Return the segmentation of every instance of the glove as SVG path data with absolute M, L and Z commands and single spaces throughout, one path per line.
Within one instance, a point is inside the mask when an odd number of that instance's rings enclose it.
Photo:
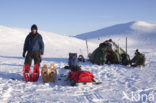
M 24 50 L 23 55 L 24 59 L 25 58 L 25 54 L 26 52 Z

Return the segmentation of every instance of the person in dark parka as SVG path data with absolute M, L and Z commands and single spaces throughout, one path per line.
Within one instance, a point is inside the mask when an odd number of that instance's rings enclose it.
M 31 31 L 27 36 L 25 40 L 23 51 L 23 57 L 25 57 L 25 63 L 23 64 L 29 64 L 27 65 L 31 66 L 32 60 L 33 58 L 34 60 L 34 64 L 38 64 L 39 67 L 40 65 L 41 59 L 44 53 L 44 43 L 42 37 L 38 32 L 38 30 L 37 25 L 34 24 L 33 26 L 32 24 Z M 26 58 L 25 56 L 26 54 Z

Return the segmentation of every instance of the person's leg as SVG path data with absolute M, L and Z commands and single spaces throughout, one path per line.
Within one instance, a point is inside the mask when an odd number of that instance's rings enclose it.
M 39 67 L 40 65 L 41 60 L 40 55 L 40 51 L 35 51 L 34 53 L 33 51 L 34 63 L 34 64 L 38 64 Z
M 27 65 L 31 66 L 32 60 L 32 52 L 28 52 L 26 56 L 24 64 L 29 64 Z

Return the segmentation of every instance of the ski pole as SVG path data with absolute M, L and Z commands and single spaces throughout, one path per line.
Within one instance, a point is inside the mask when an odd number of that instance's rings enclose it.
M 89 56 L 88 44 L 87 39 L 86 42 L 87 53 Z
M 126 38 L 126 55 L 127 53 L 127 36 Z

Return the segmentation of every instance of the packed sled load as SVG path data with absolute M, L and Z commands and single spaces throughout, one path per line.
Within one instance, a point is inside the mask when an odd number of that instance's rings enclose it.
M 98 48 L 94 50 L 92 54 L 90 54 L 89 58 L 91 63 L 100 65 L 107 64 L 116 64 L 129 65 L 130 63 L 130 59 L 128 54 L 114 42 L 110 39 L 111 40 L 106 40 L 106 41 L 100 44 Z
M 145 66 L 146 58 L 144 54 L 139 52 L 138 48 L 135 52 L 135 55 L 131 61 L 131 66 L 136 67 L 144 67 Z

